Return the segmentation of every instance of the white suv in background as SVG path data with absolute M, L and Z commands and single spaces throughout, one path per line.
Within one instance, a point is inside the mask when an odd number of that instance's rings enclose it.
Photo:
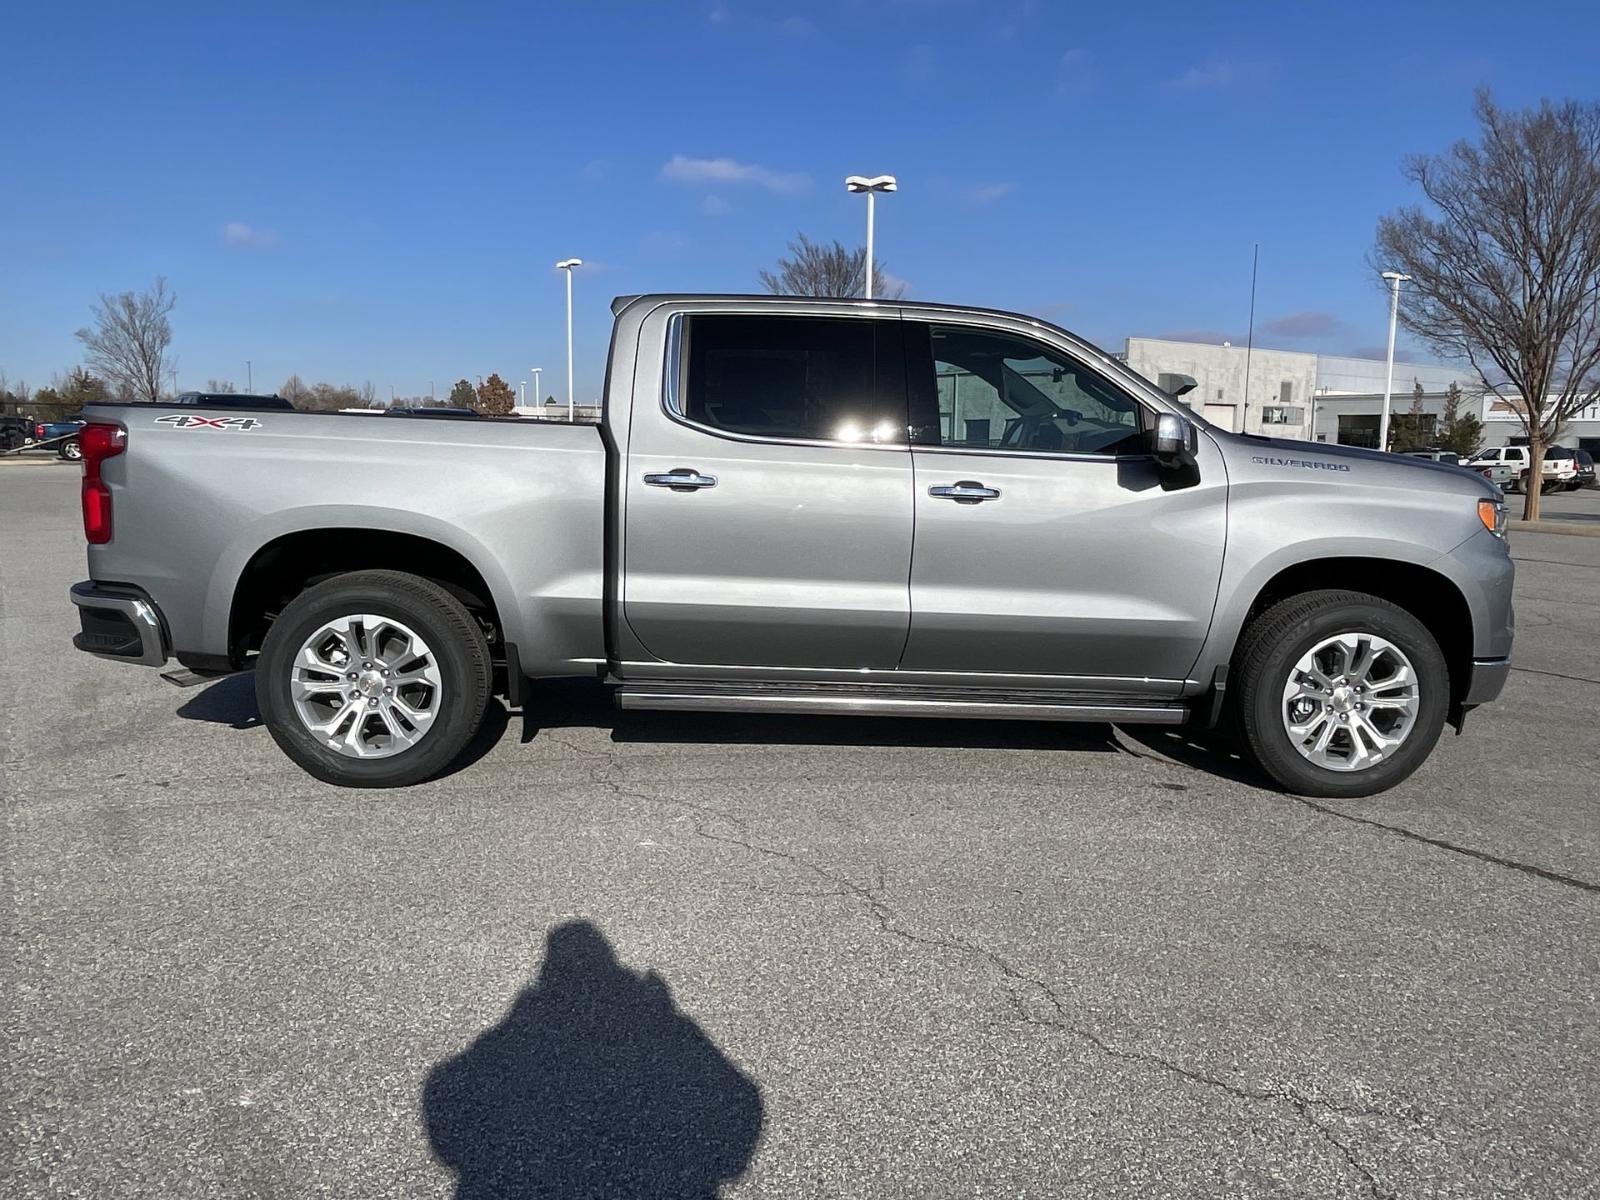
M 1497 482 L 1503 473 L 1506 477 L 1505 490 L 1513 492 L 1520 491 L 1529 468 L 1529 447 L 1510 445 L 1481 450 L 1462 466 L 1481 472 L 1499 466 L 1510 468 L 1509 472 L 1494 472 L 1493 477 Z M 1542 490 L 1549 491 L 1572 487 L 1577 478 L 1578 466 L 1574 451 L 1569 447 L 1555 445 L 1546 448 L 1541 468 Z

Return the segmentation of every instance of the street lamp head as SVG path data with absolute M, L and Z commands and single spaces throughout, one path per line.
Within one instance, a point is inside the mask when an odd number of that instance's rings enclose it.
M 857 175 L 852 175 L 845 180 L 846 189 L 853 193 L 880 192 L 892 192 L 897 190 L 897 179 L 891 175 L 882 175 L 869 178 Z
M 582 260 L 578 258 L 571 258 L 562 260 L 555 264 L 557 269 L 569 270 L 578 267 L 582 265 Z
M 1413 277 L 1394 271 L 1385 271 L 1380 274 L 1382 278 L 1396 283 L 1410 281 Z

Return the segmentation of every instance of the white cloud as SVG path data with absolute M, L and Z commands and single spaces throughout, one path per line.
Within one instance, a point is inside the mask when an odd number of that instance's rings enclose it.
M 666 181 L 689 185 L 714 184 L 751 184 L 778 193 L 798 193 L 810 187 L 810 178 L 802 173 L 780 171 L 754 164 L 742 164 L 730 158 L 697 158 L 679 154 L 672 157 L 661 169 L 660 177 Z
M 721 217 L 733 212 L 731 204 L 719 196 L 712 194 L 706 196 L 701 202 L 700 208 L 703 214 L 710 217 Z
M 1235 69 L 1231 63 L 1219 60 L 1211 60 L 1204 67 L 1192 66 L 1182 75 L 1167 82 L 1167 86 L 1175 90 L 1188 91 L 1225 88 L 1235 81 Z
M 973 205 L 985 205 L 1001 199 L 1015 191 L 1016 185 L 1010 182 L 997 182 L 991 183 L 974 185 L 968 189 L 967 198 Z
M 652 231 L 644 233 L 639 239 L 641 248 L 649 252 L 670 255 L 682 254 L 693 246 L 692 240 L 679 231 Z
M 720 0 L 716 1 L 707 12 L 707 21 L 712 24 L 723 24 L 730 19 L 731 13 L 727 5 Z
M 897 289 L 902 289 L 901 295 L 910 295 L 912 291 L 910 283 L 906 280 L 884 269 L 880 265 L 876 272 L 879 282 L 888 294 L 894 294 Z
M 812 22 L 803 17 L 797 16 L 790 16 L 782 21 L 779 25 L 779 31 L 786 36 L 793 37 L 806 37 L 815 32 L 815 27 Z
M 1072 48 L 1063 53 L 1058 64 L 1056 88 L 1057 94 L 1062 96 L 1079 95 L 1092 91 L 1097 83 L 1098 73 L 1093 60 L 1087 51 L 1080 48 Z
M 927 82 L 933 78 L 939 66 L 939 54 L 932 45 L 918 44 L 910 47 L 901 55 L 900 68 L 902 76 L 907 80 L 914 83 Z
M 222 236 L 224 243 L 230 246 L 260 248 L 270 247 L 278 243 L 278 235 L 274 231 L 253 226 L 243 222 L 228 222 L 222 228 Z

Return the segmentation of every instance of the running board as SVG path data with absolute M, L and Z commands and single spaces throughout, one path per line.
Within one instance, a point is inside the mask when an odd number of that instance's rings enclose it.
M 624 684 L 616 694 L 619 707 L 631 710 L 744 712 L 778 714 L 864 715 L 1176 725 L 1188 719 L 1187 706 L 1169 701 L 1050 692 L 956 691 L 892 685 L 874 686 L 776 684 L 727 684 L 696 681 L 649 681 Z

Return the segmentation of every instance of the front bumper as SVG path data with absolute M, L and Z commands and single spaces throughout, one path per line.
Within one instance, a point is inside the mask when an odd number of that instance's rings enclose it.
M 1511 659 L 1477 659 L 1473 662 L 1465 694 L 1462 699 L 1462 706 L 1469 707 L 1491 702 L 1496 699 L 1502 691 L 1511 669 Z
M 79 608 L 81 631 L 72 638 L 76 648 L 102 658 L 148 666 L 162 666 L 168 658 L 167 640 L 161 615 L 153 600 L 136 588 L 85 581 L 72 585 L 69 599 Z

